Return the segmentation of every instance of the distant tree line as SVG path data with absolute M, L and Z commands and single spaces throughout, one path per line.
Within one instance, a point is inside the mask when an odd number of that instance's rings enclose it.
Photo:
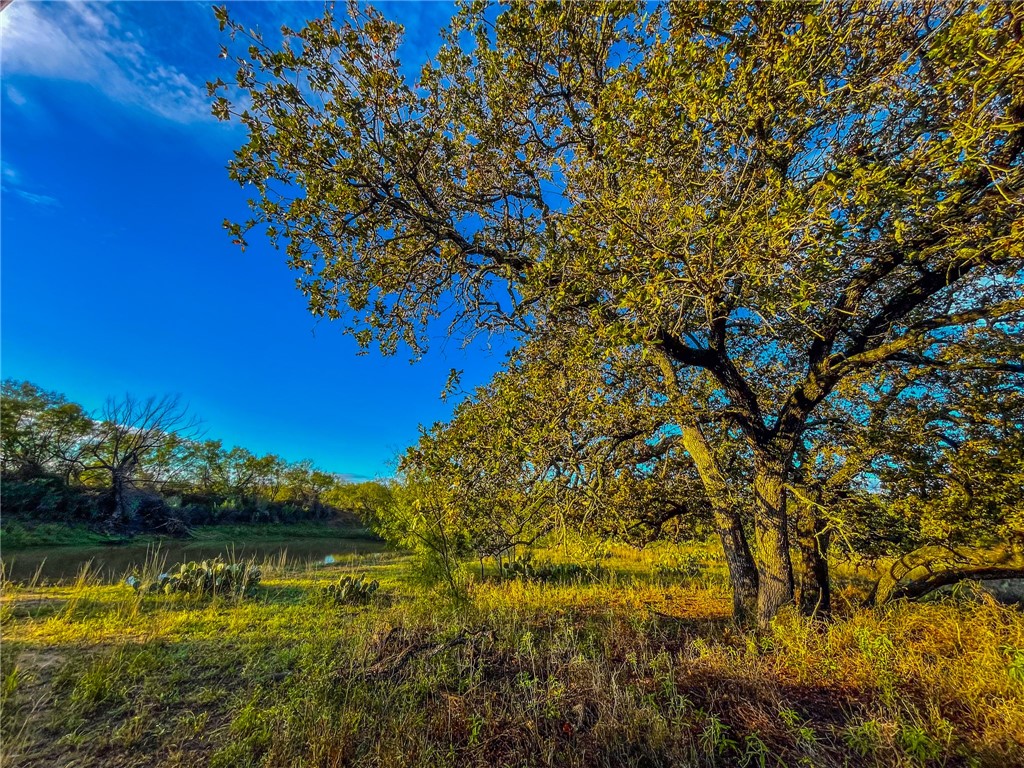
M 375 482 L 353 483 L 316 467 L 310 459 L 290 463 L 276 454 L 257 455 L 242 447 L 225 448 L 221 440 L 201 438 L 198 421 L 178 397 L 138 398 L 130 395 L 108 399 L 96 416 L 60 393 L 46 390 L 31 382 L 5 379 L 0 394 L 0 462 L 3 514 L 50 521 L 83 522 L 121 531 L 148 530 L 182 533 L 188 526 L 219 523 L 290 522 L 327 519 L 348 511 L 368 520 L 389 492 L 387 485 Z

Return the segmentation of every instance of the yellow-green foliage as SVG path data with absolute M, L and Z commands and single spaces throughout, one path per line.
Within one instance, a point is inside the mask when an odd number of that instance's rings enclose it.
M 747 633 L 731 624 L 731 596 L 711 578 L 665 578 L 655 567 L 673 554 L 664 546 L 653 554 L 617 549 L 601 561 L 608 574 L 597 581 L 568 583 L 476 578 L 461 603 L 415 585 L 409 558 L 390 554 L 356 558 L 336 567 L 263 563 L 260 585 L 247 600 L 138 593 L 123 583 L 106 583 L 86 569 L 75 583 L 62 586 L 4 585 L 2 665 L 4 765 L 115 764 L 239 766 L 336 765 L 559 765 L 881 766 L 1016 765 L 1024 758 L 1024 615 L 982 597 L 864 610 L 840 598 L 840 618 L 819 625 L 785 612 L 765 633 Z M 393 599 L 352 605 L 317 599 L 334 584 L 365 574 Z

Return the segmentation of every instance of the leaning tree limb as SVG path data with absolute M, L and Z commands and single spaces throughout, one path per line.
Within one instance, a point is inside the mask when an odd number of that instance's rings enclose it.
M 963 581 L 970 580 L 1024 579 L 1024 567 L 994 566 L 977 566 L 958 569 L 949 569 L 898 585 L 884 596 L 885 604 L 900 599 L 916 600 L 942 587 L 952 585 Z
M 883 605 L 899 599 L 917 600 L 940 588 L 969 580 L 988 580 L 1024 578 L 1024 560 L 1015 548 L 985 552 L 963 552 L 947 547 L 926 547 L 899 558 L 884 576 L 877 581 L 866 601 L 867 606 Z

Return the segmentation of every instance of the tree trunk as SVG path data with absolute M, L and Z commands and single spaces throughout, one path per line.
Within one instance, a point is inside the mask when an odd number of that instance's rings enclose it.
M 831 613 L 831 601 L 827 558 L 828 544 L 828 535 L 824 530 L 824 525 L 812 502 L 801 500 L 798 504 L 798 512 L 796 524 L 797 546 L 801 565 L 798 583 L 798 605 L 802 614 L 814 617 L 824 617 Z
M 733 595 L 734 618 L 741 623 L 749 622 L 756 614 L 758 594 L 758 573 L 736 508 L 729 503 L 726 483 L 710 450 L 703 434 L 697 426 L 685 424 L 681 427 L 684 447 L 695 464 L 712 507 L 716 531 L 720 537 L 728 566 Z
M 717 502 L 712 504 L 716 529 L 721 539 L 730 576 L 730 581 L 733 592 L 733 612 L 735 620 L 742 624 L 750 623 L 756 615 L 758 592 L 758 573 L 744 532 L 738 516 L 731 509 L 723 510 Z
M 692 417 L 691 408 L 682 394 L 671 362 L 665 353 L 656 356 L 669 395 L 678 409 L 683 446 L 693 461 L 712 507 L 716 530 L 720 537 L 728 567 L 733 595 L 733 611 L 736 622 L 747 623 L 756 614 L 758 595 L 758 575 L 737 507 L 732 504 L 725 479 L 699 425 Z
M 116 527 L 122 527 L 128 524 L 128 508 L 127 501 L 125 497 L 125 489 L 126 481 L 122 474 L 118 472 L 114 472 L 111 479 L 112 485 L 112 491 L 114 506 L 112 521 Z
M 793 571 L 789 548 L 785 496 L 786 462 L 776 454 L 766 451 L 756 451 L 754 463 L 754 505 L 758 579 L 757 621 L 759 626 L 766 628 L 782 607 L 794 601 Z

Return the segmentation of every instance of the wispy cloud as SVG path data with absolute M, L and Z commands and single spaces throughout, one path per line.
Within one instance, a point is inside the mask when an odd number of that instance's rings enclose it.
M 52 207 L 59 206 L 61 202 L 55 197 L 26 189 L 23 182 L 21 173 L 6 161 L 1 161 L 0 166 L 0 178 L 2 182 L 0 190 L 4 195 L 14 195 L 33 205 Z
M 41 3 L 20 1 L 12 3 L 0 17 L 3 77 L 17 75 L 87 83 L 115 102 L 143 109 L 169 121 L 191 123 L 211 119 L 205 89 L 172 64 L 165 62 L 146 49 L 143 31 L 119 14 L 119 7 L 100 3 Z M 16 103 L 25 97 L 8 87 L 7 96 Z
M 19 90 L 12 86 L 8 85 L 5 90 L 8 98 L 15 106 L 22 106 L 27 103 L 27 100 Z
M 30 192 L 26 190 L 18 188 L 10 188 L 4 184 L 2 191 L 6 192 L 10 192 L 25 200 L 31 204 L 51 207 L 60 205 L 58 199 L 51 196 Z
M 0 161 L 0 174 L 4 181 L 16 184 L 20 182 L 20 175 L 17 170 L 6 161 Z

